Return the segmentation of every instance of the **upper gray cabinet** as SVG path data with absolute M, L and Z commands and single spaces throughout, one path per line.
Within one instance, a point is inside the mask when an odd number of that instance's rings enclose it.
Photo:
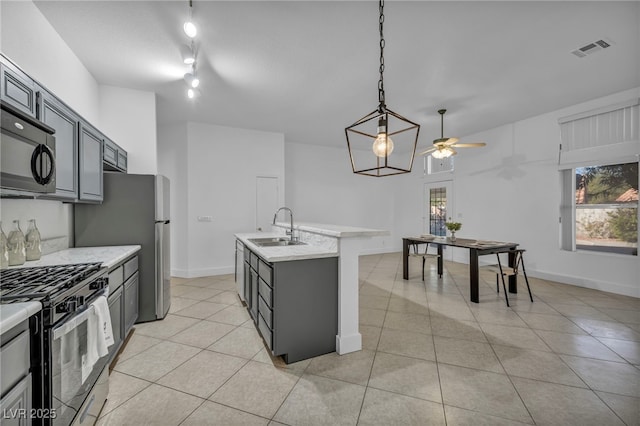
M 7 60 L 4 56 L 0 56 L 0 79 L 1 83 L 0 94 L 0 99 L 8 103 L 29 115 L 35 117 L 36 115 L 36 94 L 34 81 L 17 67 Z
M 45 123 L 55 129 L 56 147 L 56 191 L 53 197 L 57 199 L 63 199 L 74 200 L 78 198 L 78 145 L 80 117 L 45 89 L 39 88 L 37 94 L 38 118 Z
M 103 199 L 103 146 L 104 136 L 89 124 L 81 121 L 79 133 L 79 199 L 83 201 L 96 202 L 101 202 Z
M 105 137 L 103 148 L 103 152 L 104 166 L 105 170 L 127 172 L 127 152 L 122 148 L 110 139 Z

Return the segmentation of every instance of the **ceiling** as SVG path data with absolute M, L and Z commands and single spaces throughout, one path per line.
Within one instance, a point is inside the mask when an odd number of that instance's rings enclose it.
M 193 16 L 199 27 L 197 68 L 201 81 L 201 97 L 189 101 L 182 76 L 188 69 L 181 61 L 180 46 L 188 41 L 181 28 L 188 13 L 188 1 L 35 1 L 36 5 L 99 83 L 156 92 L 158 125 L 189 121 L 284 133 L 287 141 L 340 147 L 345 146 L 344 128 L 376 108 L 379 58 L 378 9 L 377 1 L 193 1 Z M 386 1 L 385 8 L 385 88 L 388 107 L 421 125 L 419 147 L 427 147 L 440 135 L 438 108 L 446 108 L 445 136 L 464 136 L 640 85 L 640 2 L 555 1 L 533 2 Z M 611 47 L 581 59 L 569 52 L 604 37 L 613 42 Z

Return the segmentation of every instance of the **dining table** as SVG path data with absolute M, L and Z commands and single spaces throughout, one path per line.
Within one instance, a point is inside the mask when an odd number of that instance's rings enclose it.
M 442 278 L 443 268 L 443 248 L 446 246 L 468 249 L 469 254 L 470 300 L 475 303 L 479 303 L 479 257 L 481 256 L 502 253 L 508 253 L 508 265 L 513 268 L 515 260 L 515 252 L 511 253 L 518 247 L 518 243 L 458 238 L 452 239 L 447 237 L 415 236 L 417 237 L 403 237 L 403 279 L 408 280 L 409 272 L 409 251 L 411 246 L 415 244 L 432 244 L 437 246 L 437 268 L 438 276 Z M 517 293 L 517 276 L 512 274 L 509 278 L 509 293 Z

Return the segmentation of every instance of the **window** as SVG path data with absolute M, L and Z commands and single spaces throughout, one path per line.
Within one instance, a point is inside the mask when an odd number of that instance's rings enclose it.
M 575 249 L 637 255 L 638 238 L 638 162 L 612 165 L 575 168 Z
M 447 212 L 447 194 L 446 187 L 438 187 L 436 188 L 430 188 L 429 193 L 429 233 L 438 236 L 446 236 L 446 229 L 445 225 Z

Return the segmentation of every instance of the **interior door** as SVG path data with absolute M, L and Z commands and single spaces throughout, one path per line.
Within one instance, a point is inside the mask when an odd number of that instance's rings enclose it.
M 268 232 L 271 228 L 274 214 L 279 207 L 278 202 L 278 177 L 258 176 L 256 179 L 256 230 Z
M 445 222 L 454 217 L 453 206 L 453 181 L 439 181 L 441 182 L 426 183 L 424 186 L 423 219 L 423 233 L 446 237 L 447 233 Z M 445 245 L 443 255 L 446 260 L 451 260 L 451 252 Z

